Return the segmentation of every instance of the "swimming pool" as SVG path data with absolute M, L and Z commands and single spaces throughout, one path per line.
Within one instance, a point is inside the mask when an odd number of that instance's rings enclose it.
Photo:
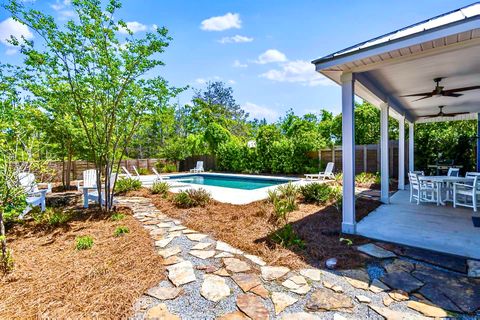
M 238 175 L 237 176 L 224 174 L 220 175 L 214 174 L 191 174 L 187 175 L 181 175 L 171 176 L 170 179 L 171 180 L 192 184 L 221 187 L 245 190 L 253 190 L 282 184 L 295 181 L 299 179 L 276 178 L 254 177 Z

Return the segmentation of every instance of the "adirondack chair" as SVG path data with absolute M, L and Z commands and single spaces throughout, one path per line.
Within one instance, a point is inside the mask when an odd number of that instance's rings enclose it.
M 25 209 L 19 216 L 20 220 L 34 207 L 38 205 L 43 213 L 46 209 L 46 194 L 51 192 L 51 184 L 47 184 L 47 189 L 39 189 L 38 185 L 35 181 L 35 177 L 34 174 L 26 172 L 21 172 L 18 177 L 20 185 L 23 187 L 26 193 L 26 201 L 27 205 Z
M 305 174 L 305 178 L 309 180 L 318 179 L 318 180 L 323 179 L 321 180 L 330 179 L 334 179 L 335 177 L 333 173 L 334 163 L 332 162 L 328 162 L 324 172 L 320 172 L 317 174 Z
M 86 186 L 86 184 L 83 188 L 83 204 L 84 208 L 88 208 L 89 206 L 89 201 L 92 201 L 98 203 L 99 201 L 99 196 L 97 188 L 97 186 Z M 115 181 L 117 174 L 112 174 L 110 178 L 110 185 L 112 188 Z M 102 192 L 102 205 L 105 205 L 105 194 L 106 193 Z
M 204 172 L 204 162 L 202 161 L 197 161 L 196 165 L 197 166 L 189 171 L 195 173 Z
M 141 181 L 143 183 L 152 183 L 152 177 L 150 176 L 141 176 L 135 166 L 132 166 L 136 174 L 137 175 L 132 175 L 128 169 L 124 166 L 122 166 L 122 169 L 125 173 L 127 177 L 127 178 L 134 179 Z
M 94 169 L 91 169 L 83 171 L 83 180 L 78 181 L 77 184 L 77 189 L 80 191 L 82 187 L 83 189 L 84 187 L 91 188 L 96 188 L 97 182 L 97 177 L 96 170 Z

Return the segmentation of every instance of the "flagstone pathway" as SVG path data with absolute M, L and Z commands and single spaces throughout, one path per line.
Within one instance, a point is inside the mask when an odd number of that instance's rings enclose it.
M 371 283 L 366 271 L 354 270 L 347 273 L 314 269 L 291 270 L 285 267 L 268 265 L 259 257 L 250 255 L 223 242 L 185 227 L 177 220 L 172 219 L 162 213 L 146 198 L 118 198 L 119 204 L 131 207 L 135 216 L 151 234 L 158 252 L 164 259 L 167 279 L 150 289 L 135 303 L 133 319 L 279 319 L 332 319 L 336 320 L 349 319 L 429 319 L 425 316 L 442 318 L 448 316 L 444 310 L 428 304 L 419 296 L 402 291 L 392 290 L 382 281 L 375 279 Z M 392 267 L 393 271 L 402 271 L 410 266 L 398 264 Z M 392 284 L 397 279 L 393 276 L 385 280 Z M 412 281 L 409 285 L 415 286 L 419 283 Z M 381 250 L 381 254 L 391 255 Z

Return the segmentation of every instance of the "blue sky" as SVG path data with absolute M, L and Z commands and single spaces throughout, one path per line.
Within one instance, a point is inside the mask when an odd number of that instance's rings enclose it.
M 173 40 L 163 57 L 166 66 L 158 69 L 158 73 L 176 86 L 189 85 L 194 88 L 202 88 L 206 81 L 221 80 L 233 87 L 236 100 L 253 116 L 273 121 L 291 108 L 299 115 L 326 109 L 339 114 L 341 104 L 339 87 L 315 73 L 311 60 L 391 31 L 467 5 L 475 1 L 449 0 L 360 1 L 348 0 L 326 1 L 299 0 L 295 1 L 274 0 L 211 0 L 207 1 L 123 0 L 123 7 L 117 15 L 129 23 L 132 30 L 140 35 L 154 25 L 168 27 Z M 26 34 L 35 40 L 35 36 L 24 27 L 12 24 L 6 11 L 0 9 L 0 62 L 21 63 L 21 55 L 5 43 L 4 39 L 9 34 Z M 55 16 L 60 23 L 72 17 L 70 0 L 35 0 L 32 5 Z M 179 103 L 187 103 L 193 94 L 191 89 L 179 97 Z

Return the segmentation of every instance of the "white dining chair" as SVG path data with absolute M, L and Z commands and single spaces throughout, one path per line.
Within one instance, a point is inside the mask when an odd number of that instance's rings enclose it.
M 449 168 L 448 171 L 447 176 L 454 177 L 458 177 L 459 175 L 459 168 Z
M 478 204 L 478 200 L 480 193 L 480 176 L 476 175 L 473 179 L 474 179 L 472 184 L 464 183 L 453 183 L 453 205 L 455 209 L 458 206 L 462 206 L 472 208 L 474 212 L 477 212 Z
M 408 173 L 410 188 L 410 202 L 416 199 L 417 205 L 421 202 L 428 202 L 435 203 L 437 202 L 438 192 L 433 184 L 422 181 L 418 178 L 419 174 L 412 172 Z

